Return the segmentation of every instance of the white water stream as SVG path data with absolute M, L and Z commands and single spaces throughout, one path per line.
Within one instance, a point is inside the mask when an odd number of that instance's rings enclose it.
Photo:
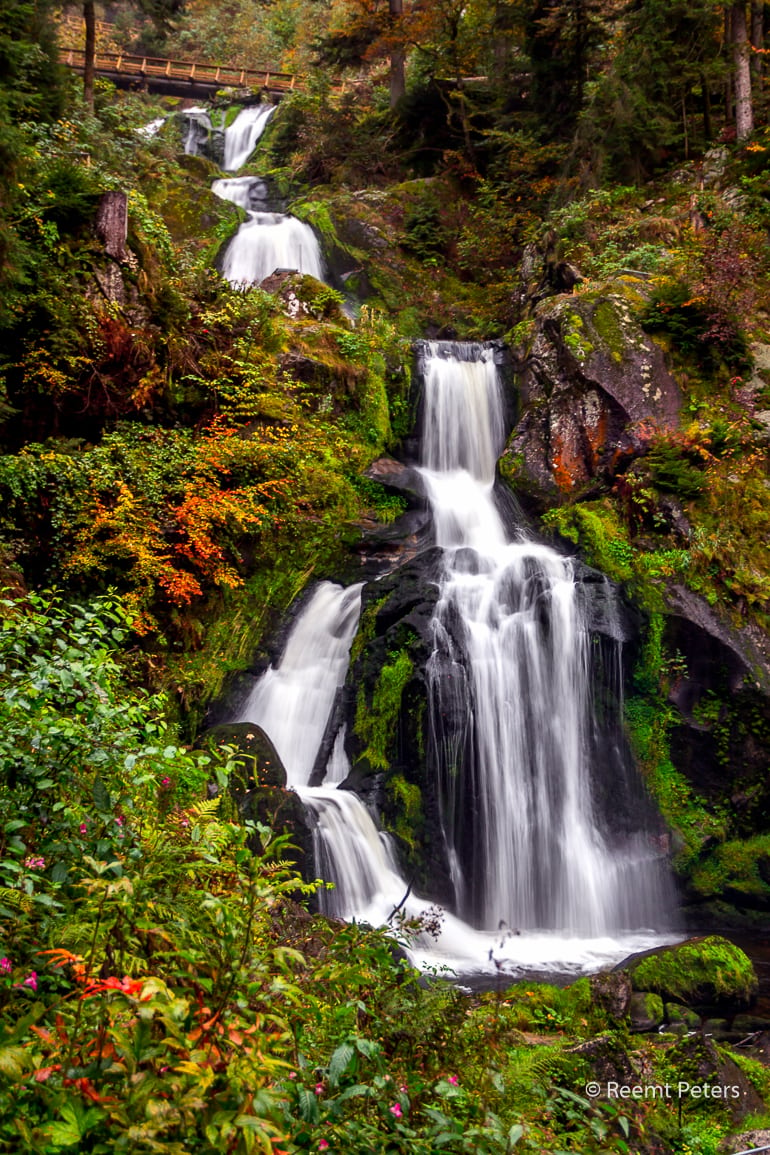
M 571 563 L 556 552 L 523 537 L 509 541 L 493 498 L 495 466 L 504 436 L 499 377 L 489 347 L 431 344 L 423 352 L 424 418 L 422 471 L 445 564 L 434 621 L 436 648 L 428 670 L 429 681 L 440 698 L 442 658 L 467 670 L 463 703 L 472 739 L 462 774 L 471 774 L 477 817 L 468 816 L 468 783 L 457 784 L 454 756 L 438 766 L 447 848 L 455 885 L 457 915 L 443 912 L 439 938 L 421 932 L 410 944 L 410 954 L 417 965 L 451 968 L 459 973 L 553 971 L 576 974 L 594 970 L 666 940 L 654 927 L 665 921 L 666 896 L 659 853 L 642 833 L 611 846 L 594 813 L 587 732 L 589 714 L 587 636 L 579 612 Z M 366 806 L 353 792 L 337 788 L 349 771 L 343 736 L 338 735 L 322 787 L 308 785 L 337 694 L 344 681 L 360 608 L 361 586 L 346 589 L 323 582 L 295 622 L 280 663 L 262 677 L 240 715 L 269 733 L 286 767 L 289 784 L 299 792 L 312 816 L 317 871 L 336 886 L 320 898 L 329 914 L 385 925 L 398 905 L 411 918 L 433 910 L 426 900 L 409 894 L 389 837 L 378 831 Z
M 225 171 L 236 172 L 246 164 L 277 106 L 268 104 L 260 104 L 242 108 L 232 123 L 225 130 L 225 138 L 223 167 Z
M 311 227 L 291 215 L 261 211 L 257 207 L 266 197 L 265 184 L 258 177 L 221 178 L 213 182 L 212 191 L 218 196 L 237 204 L 248 213 L 248 220 L 242 224 L 225 251 L 221 268 L 222 275 L 236 287 L 258 284 L 277 269 L 290 269 L 324 280 L 324 267 L 320 244 Z

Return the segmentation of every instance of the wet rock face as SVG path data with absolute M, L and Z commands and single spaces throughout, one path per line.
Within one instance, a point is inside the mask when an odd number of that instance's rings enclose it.
M 611 476 L 620 466 L 644 450 L 653 435 L 676 427 L 681 401 L 679 389 L 665 364 L 662 352 L 642 330 L 632 312 L 642 299 L 634 289 L 620 281 L 614 291 L 611 285 L 604 295 L 561 296 L 543 301 L 535 312 L 536 330 L 520 381 L 524 412 L 505 454 L 526 489 L 545 499 L 583 489 L 597 478 Z
M 292 848 L 287 848 L 286 856 L 306 878 L 314 878 L 314 858 L 312 838 L 305 811 L 299 796 L 292 790 L 287 789 L 287 774 L 280 757 L 268 735 L 256 724 L 245 722 L 218 725 L 205 732 L 198 741 L 198 745 L 218 750 L 225 746 L 235 749 L 234 759 L 236 767 L 231 779 L 231 791 L 242 819 L 254 821 L 270 827 L 278 833 L 287 833 L 291 836 Z M 256 838 L 252 848 L 258 854 L 261 849 Z
M 353 769 L 344 786 L 354 790 L 382 817 L 385 828 L 395 834 L 404 870 L 418 892 L 435 901 L 450 902 L 453 894 L 443 834 L 435 777 L 429 765 L 426 667 L 434 646 L 432 627 L 442 563 L 442 551 L 432 546 L 399 567 L 396 572 L 364 587 L 360 629 L 352 650 L 350 667 L 343 693 L 341 715 L 347 725 L 346 749 Z M 412 668 L 384 720 L 387 770 L 376 764 L 371 751 L 371 741 L 360 725 L 362 714 L 370 717 L 382 710 L 383 669 L 408 659 Z
M 628 975 L 623 972 L 602 972 L 591 977 L 590 982 L 592 1002 L 615 1019 L 621 1019 L 627 1013 L 632 993 L 631 983 Z

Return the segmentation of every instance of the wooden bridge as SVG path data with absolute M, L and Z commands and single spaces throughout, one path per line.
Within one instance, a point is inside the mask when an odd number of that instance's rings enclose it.
M 95 59 L 95 71 L 97 75 L 110 80 L 120 88 L 138 88 L 155 93 L 196 98 L 207 98 L 224 88 L 265 89 L 279 94 L 291 91 L 303 83 L 298 76 L 267 69 L 242 69 L 205 63 L 181 61 L 115 52 L 97 52 Z M 85 64 L 85 51 L 77 48 L 62 48 L 59 53 L 62 63 L 83 73 Z

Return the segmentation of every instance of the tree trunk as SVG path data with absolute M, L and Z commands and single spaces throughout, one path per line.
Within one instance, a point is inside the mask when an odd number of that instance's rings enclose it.
M 393 47 L 390 56 L 390 73 L 389 78 L 390 100 L 390 107 L 394 108 L 405 94 L 405 53 L 401 47 Z M 393 32 L 397 29 L 403 10 L 403 0 L 389 0 L 389 11 Z
M 753 48 L 759 50 L 752 55 L 752 71 L 758 79 L 763 75 L 763 58 L 761 51 L 764 47 L 764 0 L 752 0 L 751 11 L 752 16 L 751 25 L 751 44 Z
M 746 139 L 753 131 L 753 111 L 751 87 L 750 52 L 745 2 L 738 0 L 732 7 L 731 31 L 735 80 L 735 113 L 736 135 L 738 142 Z
M 85 104 L 92 112 L 94 107 L 94 86 L 96 39 L 96 28 L 94 0 L 84 0 L 83 11 L 85 26 L 85 50 L 83 91 Z
M 733 77 L 728 69 L 725 76 L 724 88 L 725 108 L 725 120 L 728 122 L 732 121 L 734 113 L 733 95 L 734 91 Z M 729 54 L 732 41 L 732 10 L 729 5 L 725 5 L 723 13 L 723 46 L 725 55 Z
M 704 141 L 707 143 L 711 141 L 713 133 L 712 124 L 711 96 L 706 77 L 704 73 L 701 73 L 700 81 L 701 83 L 701 91 Z

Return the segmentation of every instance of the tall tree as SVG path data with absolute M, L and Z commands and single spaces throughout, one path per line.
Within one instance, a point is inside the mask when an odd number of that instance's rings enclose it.
M 403 48 L 399 43 L 396 34 L 390 54 L 389 92 L 391 109 L 395 107 L 405 94 L 405 53 Z M 391 24 L 395 33 L 399 21 L 403 14 L 403 0 L 389 0 L 389 15 Z
M 83 91 L 84 100 L 88 108 L 93 112 L 94 104 L 94 88 L 96 41 L 96 25 L 94 0 L 84 0 L 83 12 L 85 27 L 85 45 Z
M 731 9 L 731 36 L 734 70 L 735 104 L 735 123 L 737 140 L 742 141 L 752 133 L 754 128 L 750 60 L 750 47 L 745 0 L 736 0 Z
M 698 120 L 702 121 L 702 140 L 711 136 L 710 88 L 721 79 L 726 67 L 720 53 L 721 8 L 716 0 L 637 0 L 626 11 L 606 63 L 592 90 L 591 98 L 581 120 L 579 136 L 591 151 L 594 169 L 603 168 L 622 180 L 640 180 L 677 154 L 687 154 L 698 138 Z
M 595 50 L 610 38 L 613 24 L 618 14 L 618 4 L 611 0 L 537 0 L 529 6 L 529 16 L 526 25 L 526 47 L 532 63 L 532 97 L 536 112 L 555 136 L 571 133 L 582 109 L 585 91 Z
M 751 45 L 754 52 L 752 58 L 752 71 L 757 78 L 761 77 L 764 71 L 762 51 L 764 47 L 765 25 L 765 5 L 764 0 L 752 0 L 751 9 Z

